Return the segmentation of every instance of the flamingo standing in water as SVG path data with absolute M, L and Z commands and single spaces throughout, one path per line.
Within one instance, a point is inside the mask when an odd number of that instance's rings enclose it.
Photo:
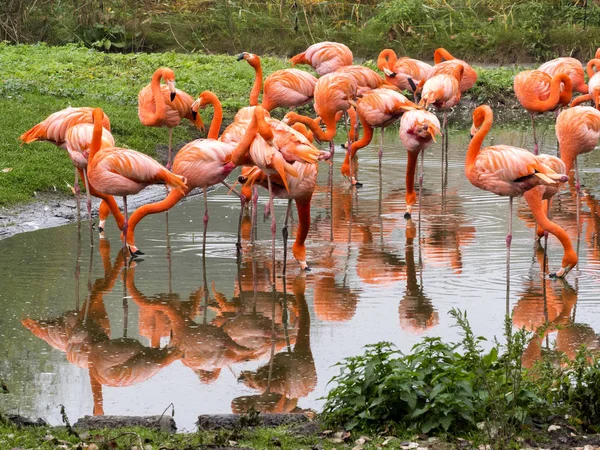
M 139 193 L 142 189 L 151 184 L 166 184 L 170 189 L 186 190 L 185 178 L 173 174 L 149 156 L 133 150 L 114 147 L 101 149 L 103 111 L 99 107 L 93 110 L 94 126 L 88 160 L 88 176 L 90 184 L 101 193 L 111 195 L 123 196 L 124 222 L 122 229 L 124 251 L 127 247 L 127 231 L 128 225 L 127 202 L 127 196 Z
M 319 76 L 325 75 L 335 71 L 341 67 L 351 65 L 353 61 L 353 56 L 351 50 L 344 44 L 333 42 L 321 42 L 310 46 L 306 51 L 296 55 L 290 59 L 291 65 L 304 64 L 312 66 Z
M 308 103 L 312 100 L 317 79 L 311 73 L 296 69 L 283 69 L 272 73 L 264 80 L 264 89 L 262 105 L 265 110 L 270 111 L 278 107 L 296 108 Z M 255 70 L 255 82 L 250 94 L 250 105 L 254 106 L 258 105 L 258 97 L 263 86 L 263 82 L 262 78 L 263 74 L 260 59 L 260 57 L 254 54 L 243 52 L 238 56 L 238 60 L 246 60 Z
M 558 174 L 548 167 L 536 156 L 526 150 L 505 145 L 497 145 L 481 149 L 484 140 L 491 128 L 493 120 L 493 113 L 490 107 L 486 105 L 480 105 L 473 113 L 473 125 L 471 129 L 472 139 L 467 150 L 465 165 L 465 174 L 468 179 L 475 187 L 492 192 L 498 195 L 509 197 L 509 231 L 505 241 L 509 249 L 512 239 L 512 212 L 513 198 L 538 185 L 546 185 L 555 186 L 557 181 L 566 182 L 567 176 Z
M 173 189 L 164 200 L 142 206 L 135 211 L 130 218 L 127 236 L 127 241 L 131 254 L 136 255 L 144 254 L 135 245 L 135 227 L 146 215 L 159 213 L 169 210 L 194 189 L 198 187 L 203 189 L 205 207 L 204 224 L 204 243 L 206 239 L 206 231 L 209 218 L 207 198 L 207 188 L 217 184 L 222 184 L 231 189 L 225 181 L 227 177 L 236 166 L 231 161 L 232 154 L 236 147 L 235 143 L 225 143 L 218 140 L 218 136 L 222 120 L 222 106 L 215 94 L 209 91 L 205 91 L 200 94 L 198 99 L 192 106 L 193 115 L 198 114 L 197 109 L 206 107 L 209 103 L 214 107 L 214 113 L 207 139 L 200 139 L 192 141 L 181 148 L 175 157 L 172 170 L 173 174 L 186 178 L 187 187 L 183 190 Z M 249 145 L 256 131 L 247 127 L 248 141 L 245 145 Z
M 434 65 L 428 77 L 432 77 L 439 74 L 446 74 L 450 75 L 454 74 L 456 65 L 461 65 L 464 69 L 462 77 L 460 81 L 460 90 L 462 94 L 473 86 L 477 80 L 477 74 L 473 68 L 469 64 L 462 60 L 457 59 L 446 50 L 442 48 L 437 48 L 434 53 Z
M 538 185 L 524 193 L 524 197 L 538 225 L 537 232 L 538 237 L 544 236 L 545 230 L 557 237 L 563 246 L 564 252 L 561 269 L 549 276 L 565 277 L 571 269 L 574 268 L 578 261 L 578 257 L 573 247 L 567 232 L 561 227 L 548 218 L 551 198 L 559 192 L 559 185 Z M 550 155 L 543 154 L 538 156 L 538 160 L 558 174 L 563 175 L 567 175 L 565 163 L 558 158 Z
M 199 115 L 193 117 L 191 113 L 191 106 L 194 101 L 193 97 L 183 91 L 175 88 L 175 74 L 170 68 L 159 68 L 153 74 L 151 83 L 143 88 L 138 95 L 138 115 L 141 122 L 144 126 L 159 127 L 165 127 L 169 128 L 169 143 L 167 163 L 166 167 L 170 170 L 172 163 L 171 155 L 172 149 L 172 138 L 173 128 L 177 126 L 183 118 L 190 120 L 198 128 L 202 130 L 204 126 Z M 165 85 L 160 83 L 161 79 L 165 81 Z
M 423 180 L 423 170 L 424 150 L 432 144 L 435 140 L 435 136 L 440 133 L 440 123 L 436 116 L 432 113 L 427 111 L 414 109 L 402 115 L 399 132 L 400 139 L 408 152 L 408 157 L 406 173 L 406 208 L 405 219 L 410 219 L 413 205 L 416 203 L 416 194 L 414 190 L 414 180 L 418 156 L 421 152 L 421 163 L 419 181 L 419 192 L 421 192 Z
M 385 73 L 385 80 L 402 90 L 409 90 L 414 94 L 417 86 L 421 81 L 427 79 L 432 69 L 432 66 L 422 61 L 406 57 L 398 59 L 395 52 L 391 49 L 384 49 L 379 55 L 377 62 L 377 67 Z
M 588 81 L 588 93 L 578 97 L 570 104 L 571 107 L 579 105 L 584 102 L 589 101 L 593 101 L 597 110 L 600 106 L 600 59 L 596 58 L 589 61 L 586 68 L 589 80 Z
M 521 71 L 514 79 L 514 88 L 518 101 L 527 111 L 531 117 L 534 141 L 534 154 L 537 155 L 539 151 L 538 143 L 535 128 L 534 115 L 554 110 L 563 105 L 567 105 L 571 99 L 572 87 L 572 82 L 568 75 L 561 73 L 552 76 L 544 72 L 537 70 Z M 560 89 L 564 83 L 564 89 Z
M 21 135 L 19 138 L 23 144 L 28 144 L 37 141 L 46 141 L 52 143 L 60 148 L 67 149 L 67 144 L 66 140 L 67 132 L 70 128 L 78 124 L 93 123 L 92 112 L 94 108 L 88 107 L 70 107 L 56 112 Z M 76 155 L 69 153 L 75 168 L 74 192 L 77 200 L 77 216 L 80 217 L 80 193 L 78 163 L 72 157 Z M 103 127 L 110 131 L 110 122 L 108 117 L 104 115 L 102 121 Z
M 358 150 L 365 147 L 370 144 L 373 136 L 373 127 L 381 127 L 381 135 L 379 155 L 379 165 L 381 166 L 383 151 L 384 128 L 398 120 L 401 115 L 407 111 L 420 108 L 417 105 L 410 101 L 403 95 L 392 90 L 379 88 L 369 91 L 360 98 L 357 103 L 357 113 L 363 126 L 364 134 L 362 138 L 351 145 L 351 151 L 347 152 L 346 156 L 341 168 L 342 174 L 350 179 L 353 185 L 358 184 L 351 170 L 351 163 Z
M 561 150 L 561 158 L 566 167 L 566 174 L 569 174 L 574 165 L 575 169 L 576 181 L 576 187 L 578 194 L 580 191 L 580 181 L 577 163 L 577 156 L 581 154 L 591 152 L 598 143 L 600 136 L 600 112 L 592 107 L 582 106 L 576 106 L 565 110 L 559 114 L 556 124 L 556 134 Z

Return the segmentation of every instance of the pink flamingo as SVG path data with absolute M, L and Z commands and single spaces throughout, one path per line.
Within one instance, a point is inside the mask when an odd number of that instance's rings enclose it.
M 475 187 L 492 192 L 498 195 L 509 197 L 509 231 L 505 241 L 509 249 L 512 239 L 512 214 L 513 198 L 520 195 L 538 185 L 546 185 L 555 186 L 558 181 L 563 182 L 567 180 L 567 176 L 558 174 L 548 167 L 536 156 L 526 150 L 505 145 L 497 145 L 481 149 L 483 141 L 491 129 L 493 118 L 493 113 L 490 107 L 482 104 L 473 111 L 473 125 L 471 129 L 472 139 L 467 150 L 465 165 L 465 173 L 467 178 Z
M 351 50 L 344 44 L 333 42 L 321 42 L 310 46 L 306 51 L 296 55 L 290 59 L 291 65 L 302 64 L 307 64 L 314 68 L 318 75 L 322 76 L 335 71 L 341 67 L 351 65 L 353 61 L 353 56 Z
M 457 59 L 446 50 L 443 48 L 437 48 L 434 53 L 434 65 L 428 77 L 432 77 L 439 74 L 444 74 L 453 75 L 456 69 L 456 65 L 461 65 L 463 68 L 463 75 L 460 81 L 460 90 L 462 94 L 473 86 L 477 80 L 477 74 L 473 68 L 469 64 L 462 60 Z
M 584 94 L 588 94 L 588 87 L 585 83 L 584 71 L 581 62 L 574 58 L 566 57 L 562 57 L 547 62 L 541 65 L 538 70 L 546 73 L 553 77 L 559 74 L 566 74 L 572 80 L 573 91 L 580 92 Z
M 151 83 L 143 88 L 138 95 L 138 115 L 141 122 L 144 126 L 159 127 L 165 127 L 169 128 L 169 143 L 167 163 L 167 168 L 171 169 L 172 136 L 173 128 L 177 126 L 183 118 L 190 120 L 197 128 L 201 129 L 205 128 L 199 115 L 194 118 L 191 113 L 191 106 L 194 100 L 190 95 L 180 90 L 175 88 L 175 74 L 170 68 L 159 68 L 153 74 Z M 165 80 L 166 85 L 161 85 L 160 80 Z
M 414 94 L 416 87 L 421 81 L 427 79 L 432 69 L 432 66 L 422 61 L 406 57 L 398 59 L 395 52 L 391 49 L 384 49 L 379 55 L 377 62 L 378 68 L 384 72 L 387 81 L 392 84 L 403 90 L 409 90 Z
M 104 194 L 123 197 L 124 221 L 122 229 L 124 251 L 127 247 L 127 231 L 128 225 L 127 202 L 127 196 L 139 193 L 142 189 L 151 184 L 166 184 L 170 189 L 186 190 L 185 178 L 173 174 L 164 167 L 150 157 L 134 150 L 112 147 L 101 149 L 102 127 L 103 112 L 99 107 L 93 110 L 94 126 L 88 161 L 88 178 L 90 183 L 95 189 Z

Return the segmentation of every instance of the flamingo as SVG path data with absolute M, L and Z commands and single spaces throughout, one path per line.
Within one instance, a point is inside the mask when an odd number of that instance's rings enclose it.
M 421 81 L 427 79 L 432 69 L 432 66 L 424 62 L 414 59 L 406 57 L 398 59 L 395 52 L 391 49 L 384 49 L 379 55 L 377 62 L 378 68 L 384 72 L 386 81 L 396 86 L 402 90 L 409 90 L 414 94 L 416 87 Z
M 359 94 L 363 94 L 371 89 L 382 88 L 386 88 L 395 90 L 399 90 L 396 86 L 388 82 L 373 70 L 367 67 L 359 65 L 351 65 L 342 67 L 335 71 L 334 73 L 341 73 L 349 75 L 355 79 L 358 89 Z
M 311 202 L 316 184 L 318 169 L 318 164 L 295 164 L 298 175 L 293 177 L 287 173 L 285 183 L 278 174 L 271 177 L 271 186 L 275 197 L 289 200 L 285 220 L 285 224 L 283 230 L 284 242 L 287 242 L 287 222 L 290 215 L 291 201 L 295 200 L 298 216 L 298 227 L 295 241 L 292 248 L 293 255 L 300 265 L 302 270 L 310 270 L 306 260 L 306 247 L 305 243 L 311 223 Z M 268 190 L 268 183 L 267 176 L 257 167 L 244 167 L 238 181 L 245 183 L 246 190 L 255 183 Z M 284 188 L 287 184 L 288 189 Z
M 564 252 L 561 268 L 554 274 L 550 274 L 551 277 L 564 277 L 578 263 L 578 257 L 573 248 L 572 244 L 566 231 L 548 218 L 548 213 L 551 199 L 559 190 L 559 185 L 538 185 L 524 193 L 524 197 L 538 225 L 537 235 L 540 237 L 544 235 L 544 230 L 557 237 L 563 246 Z M 563 175 L 567 175 L 565 163 L 558 158 L 550 155 L 538 155 L 538 160 L 558 174 Z
M 559 74 L 566 74 L 571 79 L 573 91 L 580 92 L 584 94 L 588 94 L 588 87 L 585 83 L 584 72 L 581 62 L 575 58 L 567 57 L 562 57 L 547 62 L 541 65 L 538 70 L 546 73 L 553 77 Z
M 570 107 L 576 106 L 586 101 L 593 101 L 597 110 L 600 106 L 600 59 L 596 58 L 589 61 L 586 68 L 589 80 L 588 81 L 588 93 L 578 97 L 570 103 Z
M 424 150 L 432 144 L 435 140 L 435 136 L 440 133 L 440 124 L 438 118 L 432 113 L 427 111 L 414 109 L 407 112 L 402 116 L 400 124 L 399 135 L 402 142 L 408 153 L 408 159 L 406 173 L 406 208 L 405 219 L 410 219 L 413 205 L 416 203 L 416 195 L 414 191 L 414 180 L 418 156 L 421 152 L 421 163 L 419 181 L 419 188 L 421 191 L 423 180 L 423 168 Z
M 357 183 L 350 169 L 351 162 L 358 150 L 365 147 L 370 144 L 373 136 L 373 128 L 377 127 L 381 127 L 381 135 L 379 155 L 379 163 L 381 167 L 383 148 L 384 128 L 398 120 L 401 115 L 407 111 L 420 108 L 417 105 L 410 101 L 403 95 L 397 92 L 387 89 L 379 89 L 370 90 L 360 98 L 357 103 L 357 112 L 363 126 L 364 134 L 362 138 L 351 145 L 351 151 L 346 153 L 346 156 L 341 168 L 342 175 L 350 178 L 352 185 Z
M 579 173 L 577 165 L 577 156 L 581 154 L 591 152 L 597 144 L 600 137 L 600 112 L 592 107 L 580 106 L 576 106 L 565 110 L 559 114 L 556 124 L 556 134 L 561 150 L 561 159 L 565 163 L 566 169 L 565 173 L 569 174 L 573 166 L 575 167 L 576 181 L 576 187 L 578 194 L 580 191 L 580 182 Z
M 308 103 L 312 100 L 317 79 L 310 73 L 296 69 L 283 69 L 272 73 L 264 80 L 264 89 L 262 105 L 268 112 L 278 107 L 296 108 Z M 250 105 L 254 106 L 258 105 L 258 98 L 263 84 L 260 57 L 254 54 L 243 52 L 238 56 L 238 60 L 246 60 L 255 70 L 256 75 L 254 85 L 250 95 Z
M 534 115 L 553 110 L 562 105 L 568 104 L 571 98 L 572 86 L 572 82 L 568 75 L 562 73 L 552 76 L 544 72 L 537 70 L 529 70 L 518 73 L 514 80 L 514 88 L 518 101 L 527 111 L 531 117 L 534 141 L 534 154 L 537 155 L 539 151 L 538 143 L 535 128 Z M 561 92 L 561 84 L 565 85 Z
M 290 140 L 289 145 L 277 144 L 276 149 L 273 145 L 275 136 L 274 131 L 280 125 L 286 127 L 293 131 L 292 135 L 297 137 L 302 135 L 279 121 L 265 121 L 265 111 L 261 106 L 257 106 L 254 111 L 254 115 L 251 125 L 257 124 L 260 135 L 256 137 L 250 146 L 240 146 L 233 152 L 232 161 L 235 165 L 257 166 L 266 174 L 269 193 L 269 204 L 272 220 L 271 226 L 272 238 L 272 253 L 273 259 L 275 252 L 275 241 L 276 221 L 274 213 L 272 176 L 276 174 L 280 177 L 284 187 L 289 193 L 289 187 L 286 174 L 296 177 L 299 175 L 295 163 L 314 164 L 318 162 L 321 152 L 312 145 L 298 145 Z
M 321 42 L 310 46 L 306 51 L 296 55 L 289 60 L 293 66 L 300 64 L 306 64 L 312 66 L 320 77 L 335 71 L 341 67 L 351 65 L 353 61 L 353 56 L 351 50 L 344 44 L 333 42 Z
M 172 136 L 173 128 L 180 124 L 182 117 L 190 120 L 197 128 L 201 129 L 205 128 L 199 115 L 193 117 L 191 113 L 191 106 L 194 101 L 193 97 L 183 91 L 175 88 L 175 74 L 170 68 L 159 68 L 154 73 L 152 77 L 151 83 L 144 87 L 138 94 L 138 115 L 141 122 L 144 126 L 159 127 L 165 127 L 169 128 L 169 143 L 167 163 L 167 169 L 171 169 Z M 167 85 L 161 85 L 161 79 L 165 81 Z
M 149 156 L 133 150 L 114 147 L 100 149 L 102 133 L 102 118 L 104 113 L 99 107 L 93 110 L 94 123 L 93 136 L 91 142 L 88 160 L 88 178 L 90 183 L 95 189 L 104 194 L 123 196 L 124 222 L 122 229 L 124 252 L 127 248 L 127 231 L 128 225 L 127 202 L 127 196 L 139 193 L 142 189 L 151 184 L 165 184 L 172 189 L 186 190 L 185 178 L 173 174 Z
M 472 139 L 467 150 L 465 165 L 465 174 L 468 179 L 475 187 L 492 192 L 498 195 L 509 197 L 509 231 L 505 241 L 509 250 L 512 239 L 512 212 L 513 198 L 538 185 L 548 185 L 555 186 L 557 181 L 564 182 L 567 177 L 558 174 L 548 167 L 536 156 L 526 150 L 505 145 L 497 145 L 481 149 L 483 141 L 491 129 L 493 118 L 493 113 L 490 107 L 482 104 L 473 111 L 473 125 L 471 129 Z
M 78 124 L 93 123 L 92 112 L 94 108 L 88 107 L 70 107 L 56 112 L 21 135 L 19 138 L 23 144 L 28 144 L 37 141 L 46 141 L 52 143 L 60 148 L 67 149 L 66 137 L 69 128 Z M 74 192 L 77 200 L 77 216 L 80 217 L 80 205 L 79 200 L 80 195 L 79 176 L 78 166 L 75 160 L 72 159 L 73 155 L 69 151 L 69 156 L 71 157 L 75 170 Z M 108 117 L 104 115 L 102 121 L 103 127 L 110 131 L 110 122 Z
M 457 59 L 451 55 L 448 51 L 443 48 L 437 48 L 434 53 L 434 65 L 429 75 L 429 77 L 444 73 L 450 75 L 454 73 L 456 65 L 460 64 L 464 69 L 463 75 L 460 81 L 460 90 L 462 94 L 473 86 L 477 80 L 477 74 L 473 68 L 469 64 L 462 60 Z
M 93 186 L 90 186 L 87 174 L 88 161 L 94 126 L 88 123 L 80 123 L 69 128 L 66 133 L 65 140 L 65 144 L 68 153 L 81 178 L 84 182 L 87 194 L 87 207 L 89 220 L 91 225 L 91 195 L 102 199 L 100 207 L 100 218 L 99 231 L 102 233 L 108 213 L 112 212 L 119 227 L 121 229 L 124 222 L 124 218 L 119 209 L 113 197 L 96 191 Z M 115 145 L 114 139 L 110 131 L 103 127 L 102 132 L 100 148 L 102 149 L 116 146 Z

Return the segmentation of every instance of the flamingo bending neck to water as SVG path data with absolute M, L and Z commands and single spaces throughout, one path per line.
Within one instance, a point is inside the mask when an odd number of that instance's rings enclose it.
M 290 59 L 291 65 L 302 64 L 307 64 L 314 68 L 318 75 L 322 76 L 335 71 L 341 67 L 351 65 L 353 61 L 353 56 L 351 50 L 344 44 L 333 42 L 322 42 L 311 45 L 306 51 L 296 55 Z

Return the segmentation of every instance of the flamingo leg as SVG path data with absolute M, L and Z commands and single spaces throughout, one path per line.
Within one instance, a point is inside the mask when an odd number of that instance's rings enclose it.
M 80 212 L 80 192 L 79 177 L 78 170 L 79 169 L 75 168 L 75 176 L 74 187 L 73 187 L 76 200 L 77 220 L 79 223 L 81 219 Z
M 534 144 L 534 154 L 537 155 L 538 155 L 539 149 L 536 132 L 535 127 L 534 117 L 533 114 L 531 116 L 530 114 L 533 132 Z
M 447 114 L 445 110 L 443 114 L 442 133 L 442 188 L 443 190 L 444 178 L 444 167 L 445 149 L 446 145 L 445 143 L 447 139 L 446 125 L 447 121 Z
M 384 136 L 384 127 L 381 127 L 381 133 L 380 148 L 378 153 L 379 163 L 379 170 L 381 173 L 382 163 L 383 150 Z
M 579 195 L 581 189 L 579 173 L 578 168 L 577 159 L 575 159 L 574 163 L 576 179 L 576 190 Z
M 171 157 L 172 153 L 172 140 L 173 128 L 169 128 L 169 138 L 168 155 L 166 167 L 170 172 L 172 165 L 172 161 Z
M 289 199 L 285 217 L 284 225 L 282 229 L 282 233 L 284 245 L 283 266 L 283 275 L 286 276 L 287 256 L 287 249 L 288 233 L 288 229 L 287 227 L 290 215 L 291 215 L 291 209 L 292 201 L 293 200 Z
M 419 183 L 418 203 L 419 205 L 419 219 L 420 219 L 422 203 L 421 205 L 422 194 L 422 190 L 424 177 L 424 155 L 425 151 L 423 149 L 421 152 L 420 166 Z
M 125 258 L 128 250 L 127 245 L 127 239 L 126 239 L 128 228 L 128 222 L 127 201 L 127 197 L 123 196 L 124 218 L 124 222 L 122 230 L 123 242 L 123 250 Z
M 93 236 L 93 226 L 91 210 L 91 197 L 88 177 L 87 176 L 87 169 L 83 169 L 84 181 L 86 191 L 87 201 L 87 207 L 89 223 L 90 237 L 90 243 L 93 248 L 94 243 Z
M 272 244 L 272 260 L 275 261 L 275 246 L 276 226 L 276 222 L 274 210 L 274 200 L 272 188 L 271 180 L 270 176 L 267 176 L 268 185 L 269 191 L 269 202 L 271 213 L 271 222 Z
M 506 242 L 507 248 L 510 248 L 512 240 L 512 225 L 513 205 L 513 197 L 509 197 L 509 219 L 508 217 L 509 230 L 508 234 L 506 237 Z
M 207 227 L 209 220 L 208 207 L 207 194 L 207 190 L 206 188 L 207 187 L 203 188 L 203 193 L 205 209 L 203 220 L 204 227 L 203 234 L 203 253 L 206 245 Z
M 257 214 L 258 200 L 258 190 L 256 186 L 252 186 L 252 203 L 251 226 L 251 241 L 254 242 L 256 235 Z
M 235 193 L 240 199 L 241 204 L 240 207 L 240 212 L 238 226 L 238 230 L 236 246 L 237 251 L 239 256 L 241 249 L 241 229 L 246 199 L 243 195 L 231 186 L 226 182 L 222 180 L 222 184 L 230 190 L 230 191 Z

